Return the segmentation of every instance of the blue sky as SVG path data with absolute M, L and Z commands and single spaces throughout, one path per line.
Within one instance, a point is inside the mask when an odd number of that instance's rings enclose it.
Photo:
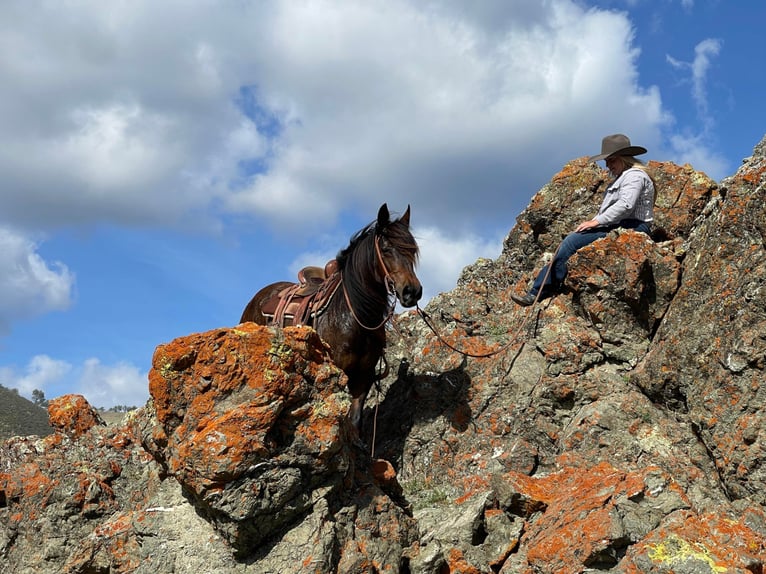
M 96 406 L 141 405 L 148 398 L 147 375 L 155 347 L 180 336 L 236 324 L 246 302 L 263 284 L 292 279 L 300 266 L 325 263 L 386 203 L 394 213 L 412 207 L 412 224 L 421 247 L 420 277 L 427 297 L 453 289 L 461 269 L 480 257 L 497 258 L 504 238 L 529 200 L 568 160 L 598 153 L 602 136 L 620 131 L 650 151 L 645 158 L 686 163 L 718 180 L 733 174 L 766 132 L 762 110 L 765 3 L 760 0 L 644 0 L 602 2 L 490 0 L 480 2 L 379 0 L 357 3 L 329 0 L 219 2 L 78 0 L 64 3 L 6 0 L 0 4 L 0 273 L 0 383 L 28 397 L 37 388 L 48 398 L 78 392 Z

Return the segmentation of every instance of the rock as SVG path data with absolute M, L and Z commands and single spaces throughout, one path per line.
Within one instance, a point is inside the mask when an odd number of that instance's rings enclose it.
M 313 330 L 289 328 L 274 332 L 245 323 L 236 329 L 186 337 L 156 348 L 150 379 L 150 391 L 154 399 L 158 425 L 151 429 L 151 439 L 146 441 L 147 450 L 165 467 L 236 549 L 247 554 L 278 528 L 300 519 L 315 504 L 317 496 L 328 496 L 346 484 L 353 469 L 349 449 L 349 429 L 345 415 L 348 408 L 344 374 L 329 361 L 326 347 Z
M 96 410 L 82 396 L 69 394 L 59 397 L 50 401 L 48 407 L 49 419 L 51 426 L 75 439 L 81 436 L 96 425 L 105 426 L 106 424 Z
M 182 337 L 156 348 L 149 384 L 152 400 L 117 425 L 105 427 L 82 397 L 62 397 L 51 404 L 50 419 L 57 432 L 47 437 L 15 437 L 0 444 L 0 572 L 270 573 L 369 572 L 514 574 L 602 571 L 621 573 L 763 572 L 766 566 L 766 476 L 762 462 L 766 445 L 764 371 L 766 364 L 766 196 L 766 138 L 735 174 L 718 185 L 690 166 L 653 162 L 648 165 L 660 189 L 652 238 L 630 231 L 617 231 L 579 251 L 571 260 L 564 293 L 530 309 L 514 305 L 509 294 L 522 291 L 568 231 L 596 210 L 608 175 L 582 158 L 570 162 L 537 193 L 509 233 L 497 260 L 482 259 L 464 269 L 454 291 L 434 297 L 425 309 L 430 325 L 413 311 L 396 316 L 386 353 L 392 369 L 378 396 L 370 397 L 364 418 L 373 422 L 360 437 L 345 418 L 349 403 L 343 373 L 333 365 L 323 341 L 309 328 L 272 329 L 245 324 Z

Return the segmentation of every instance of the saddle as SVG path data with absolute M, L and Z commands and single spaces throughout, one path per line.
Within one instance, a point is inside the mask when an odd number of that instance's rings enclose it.
M 309 266 L 305 267 L 298 272 L 299 283 L 290 285 L 262 304 L 261 312 L 270 324 L 282 327 L 289 326 L 313 326 L 314 319 L 322 314 L 341 282 L 341 277 L 336 260 L 331 260 L 323 267 Z

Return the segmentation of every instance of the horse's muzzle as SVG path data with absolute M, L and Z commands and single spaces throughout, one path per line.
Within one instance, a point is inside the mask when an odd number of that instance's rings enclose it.
M 405 307 L 414 307 L 421 298 L 422 296 L 422 287 L 419 283 L 418 285 L 406 285 L 402 290 L 400 297 L 401 304 Z

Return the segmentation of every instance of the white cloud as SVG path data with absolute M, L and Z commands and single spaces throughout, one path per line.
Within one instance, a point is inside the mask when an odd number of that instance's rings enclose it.
M 114 365 L 105 365 L 95 358 L 85 360 L 77 387 L 77 393 L 83 395 L 93 406 L 108 408 L 119 405 L 136 406 L 143 406 L 149 396 L 148 389 L 148 373 L 140 371 L 136 366 L 126 363 L 118 363 Z
M 676 163 L 681 164 L 689 164 L 698 169 L 700 169 L 696 166 L 707 166 L 704 171 L 707 175 L 715 180 L 719 180 L 726 176 L 729 163 L 725 158 L 711 150 L 704 140 L 704 135 L 694 134 L 688 134 L 686 135 L 678 134 L 670 138 L 670 143 Z
M 437 12 L 426 12 L 406 2 L 369 3 L 349 9 L 347 4 L 320 1 L 321 11 L 303 11 L 300 4 L 285 3 L 273 22 L 276 33 L 300 37 L 288 47 L 273 45 L 271 53 L 291 71 L 270 74 L 262 86 L 265 101 L 293 111 L 267 172 L 256 176 L 250 186 L 235 191 L 228 204 L 229 208 L 268 214 L 284 225 L 338 212 L 344 204 L 370 206 L 382 197 L 395 204 L 410 202 L 428 223 L 440 221 L 476 227 L 481 214 L 518 210 L 564 161 L 586 153 L 583 142 L 597 142 L 616 116 L 626 118 L 624 129 L 652 141 L 665 120 L 656 91 L 637 87 L 631 26 L 619 13 L 585 12 L 570 2 L 551 2 L 546 8 L 517 16 L 506 7 L 505 30 L 484 28 L 443 7 Z M 290 103 L 280 100 L 280 94 L 290 94 Z M 508 190 L 508 181 L 517 181 L 517 188 Z
M 719 153 L 715 152 L 711 139 L 711 134 L 715 124 L 715 119 L 709 110 L 707 87 L 713 58 L 719 54 L 723 45 L 720 40 L 710 38 L 698 43 L 694 48 L 695 56 L 691 62 L 681 61 L 669 55 L 665 56 L 667 61 L 673 68 L 689 73 L 688 81 L 691 86 L 691 95 L 700 123 L 698 128 L 687 129 L 671 135 L 669 139 L 673 159 L 678 163 L 688 163 L 697 169 L 705 172 L 714 179 L 719 180 L 728 174 L 730 163 Z
M 163 141 L 165 133 L 170 132 L 170 126 L 166 125 L 167 118 L 153 116 L 136 104 L 112 103 L 102 107 L 88 107 L 75 109 L 70 113 L 72 130 L 63 141 L 53 143 L 49 155 L 55 163 L 63 169 L 69 169 L 90 194 L 97 195 L 106 191 L 123 189 L 127 185 L 150 184 L 156 181 L 168 163 L 174 163 L 166 152 L 170 142 Z
M 54 359 L 46 355 L 35 355 L 22 371 L 11 367 L 0 367 L 0 386 L 18 389 L 20 394 L 31 400 L 33 390 L 42 390 L 49 400 L 58 396 L 60 388 L 67 386 L 67 393 L 82 394 L 92 406 L 107 408 L 120 405 L 141 406 L 148 400 L 148 373 L 142 371 L 133 365 L 122 362 L 112 365 L 103 365 L 99 359 L 89 358 L 80 367 L 76 367 L 68 362 Z M 70 386 L 70 380 L 74 380 L 74 385 Z
M 487 216 L 512 218 L 565 161 L 588 153 L 604 134 L 613 131 L 613 117 L 623 118 L 620 129 L 646 145 L 656 144 L 666 120 L 657 90 L 638 85 L 632 27 L 624 14 L 589 9 L 569 0 L 557 0 L 532 6 L 523 2 L 491 2 L 469 9 L 461 2 L 423 3 L 400 0 L 375 0 L 361 4 L 330 0 L 226 4 L 137 1 L 117 6 L 88 0 L 30 6 L 12 2 L 0 5 L 0 39 L 6 64 L 0 67 L 5 104 L 0 112 L 0 166 L 6 183 L 0 191 L 4 217 L 37 228 L 100 222 L 140 225 L 209 224 L 225 210 L 308 234 L 334 220 L 343 209 L 371 211 L 383 200 L 395 205 L 411 203 L 422 221 L 479 230 Z M 57 22 L 47 33 L 39 34 L 42 22 Z
M 712 64 L 712 58 L 720 53 L 723 44 L 720 40 L 710 38 L 698 43 L 695 47 L 695 56 L 692 62 L 684 62 L 669 55 L 665 58 L 674 68 L 689 71 L 692 90 L 691 94 L 696 106 L 698 115 L 708 127 L 712 126 L 713 120 L 709 114 L 707 90 L 708 73 Z
M 56 310 L 66 310 L 72 302 L 75 278 L 73 273 L 61 262 L 46 262 L 38 252 L 38 245 L 31 239 L 11 229 L 0 226 L 0 335 L 7 333 L 12 322 Z
M 450 235 L 435 227 L 418 228 L 415 233 L 421 253 L 421 262 L 418 269 L 418 275 L 424 290 L 423 299 L 420 304 L 422 308 L 435 295 L 453 290 L 456 285 L 456 281 L 465 266 L 475 263 L 478 258 L 486 258 L 495 259 L 501 254 L 503 237 L 486 238 L 471 234 L 465 235 Z
M 695 58 L 691 66 L 694 84 L 693 95 L 699 111 L 703 118 L 708 118 L 708 108 L 707 91 L 706 87 L 708 72 L 711 65 L 711 58 L 718 55 L 721 49 L 722 45 L 721 41 L 716 39 L 706 39 L 695 46 Z
M 70 372 L 72 366 L 67 362 L 53 359 L 46 355 L 37 355 L 32 357 L 24 370 L 20 373 L 9 367 L 0 367 L 0 384 L 5 387 L 18 389 L 20 394 L 31 400 L 33 390 L 40 390 L 44 392 Z

